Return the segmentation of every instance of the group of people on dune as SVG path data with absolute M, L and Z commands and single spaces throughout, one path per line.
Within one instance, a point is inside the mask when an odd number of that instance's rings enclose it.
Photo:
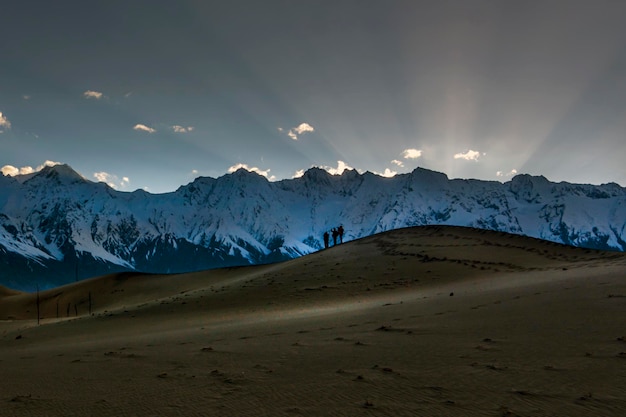
M 329 248 L 330 241 L 330 237 L 332 236 L 333 246 L 337 246 L 339 238 L 339 243 L 343 243 L 344 227 L 341 225 L 331 229 L 331 233 L 325 231 L 323 235 L 324 245 L 325 249 Z

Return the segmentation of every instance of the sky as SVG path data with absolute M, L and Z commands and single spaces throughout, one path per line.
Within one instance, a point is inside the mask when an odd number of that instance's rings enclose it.
M 200 176 L 218 177 L 243 167 L 274 181 L 296 177 L 315 165 L 335 174 L 349 168 L 390 176 L 423 167 L 457 178 L 508 181 L 516 174 L 545 175 L 549 180 L 597 184 L 615 182 L 626 187 L 626 0 L 617 0 L 246 0 L 177 0 L 35 1 L 4 1 L 0 11 L 0 166 L 5 175 L 34 172 L 47 164 L 67 163 L 89 180 L 106 182 L 120 191 L 143 189 L 153 193 L 170 192 Z

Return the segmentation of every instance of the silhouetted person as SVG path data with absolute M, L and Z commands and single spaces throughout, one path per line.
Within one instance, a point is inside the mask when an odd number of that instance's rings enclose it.
M 333 228 L 332 230 L 333 246 L 336 246 L 337 244 L 337 238 L 339 234 L 339 233 L 336 228 Z
M 324 242 L 324 246 L 326 250 L 329 246 L 329 234 L 326 230 L 323 235 Z
M 343 242 L 344 229 L 342 225 L 340 225 L 337 231 L 338 231 L 338 235 L 340 240 L 340 243 L 344 243 Z

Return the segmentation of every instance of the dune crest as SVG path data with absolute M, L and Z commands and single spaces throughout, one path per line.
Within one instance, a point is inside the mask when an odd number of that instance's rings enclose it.
M 216 270 L 180 275 L 111 274 L 39 293 L 39 327 L 36 320 L 36 295 L 0 290 L 0 365 L 5 376 L 0 384 L 7 405 L 0 415 L 46 414 L 67 415 L 81 410 L 90 415 L 132 414 L 185 415 L 358 415 L 366 410 L 374 415 L 525 415 L 529 414 L 592 415 L 618 415 L 626 410 L 626 388 L 621 384 L 626 346 L 622 316 L 626 303 L 626 254 L 574 248 L 519 236 L 459 227 L 428 226 L 395 230 L 333 247 L 301 258 L 277 264 Z M 64 384 L 44 384 L 58 374 L 75 389 L 71 390 Z

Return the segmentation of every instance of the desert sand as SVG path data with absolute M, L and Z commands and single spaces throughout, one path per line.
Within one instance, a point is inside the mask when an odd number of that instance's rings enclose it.
M 36 296 L 0 288 L 0 416 L 539 416 L 626 416 L 626 255 L 567 247 L 524 237 L 465 228 L 432 226 L 397 230 L 350 242 L 284 263 L 173 275 L 118 274 L 95 278 L 39 293 L 39 325 Z

